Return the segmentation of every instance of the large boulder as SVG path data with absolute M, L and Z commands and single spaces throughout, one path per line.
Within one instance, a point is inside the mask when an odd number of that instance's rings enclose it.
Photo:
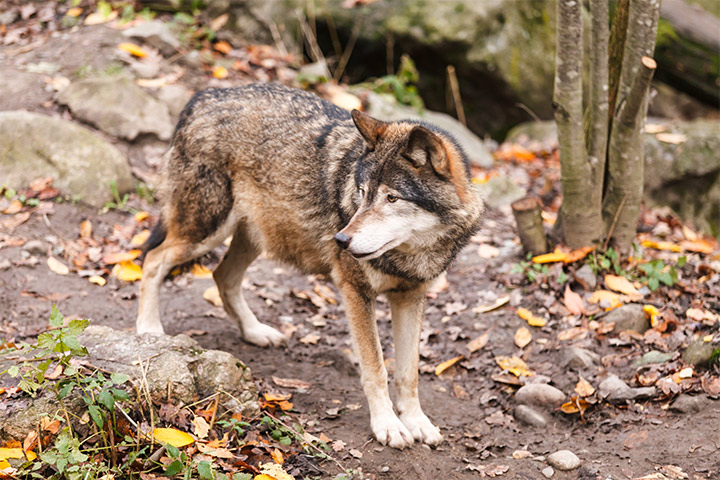
M 154 134 L 164 141 L 172 136 L 173 126 L 167 106 L 137 86 L 131 77 L 125 75 L 90 78 L 74 82 L 59 92 L 57 99 L 59 103 L 67 105 L 75 117 L 96 126 L 101 130 L 109 134 L 133 141 L 139 134 Z
M 114 181 L 121 194 L 134 188 L 129 163 L 119 150 L 87 129 L 68 121 L 40 114 L 23 111 L 0 112 L 0 159 L 1 183 L 19 190 L 26 187 L 33 180 L 39 177 L 53 177 L 55 186 L 65 193 L 76 196 L 86 203 L 98 207 L 113 199 L 109 182 Z

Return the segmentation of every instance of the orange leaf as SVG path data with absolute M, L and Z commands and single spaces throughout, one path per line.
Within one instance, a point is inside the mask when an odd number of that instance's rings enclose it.
M 145 211 L 140 211 L 136 213 L 135 212 L 134 218 L 137 223 L 141 222 L 149 217 L 149 213 Z
M 532 261 L 537 264 L 550 263 L 561 262 L 565 262 L 567 258 L 567 253 L 558 250 L 554 251 L 555 252 L 536 256 L 532 258 Z
M 561 405 L 560 410 L 564 413 L 569 414 L 581 412 L 581 413 L 585 411 L 591 404 L 587 401 L 583 399 L 576 396 L 572 396 L 571 400 Z
M 461 355 L 448 360 L 441 363 L 436 367 L 434 372 L 436 376 L 440 376 L 444 372 L 460 360 L 465 356 Z
M 604 277 L 605 284 L 609 289 L 623 293 L 627 295 L 631 295 L 635 296 L 640 295 L 638 291 L 628 279 L 624 277 L 615 275 L 609 275 L 609 274 Z
M 83 10 L 82 8 L 78 7 L 73 7 L 75 8 L 70 8 L 66 13 L 67 16 L 72 17 L 77 17 L 82 14 Z
M 212 271 L 206 267 L 202 265 L 196 263 L 192 265 L 190 270 L 193 276 L 200 278 L 212 278 Z
M 516 312 L 520 317 L 527 321 L 530 326 L 541 327 L 545 326 L 547 324 L 547 320 L 541 317 L 535 316 L 530 310 L 520 307 Z
M 671 242 L 663 241 L 657 242 L 650 240 L 645 240 L 641 242 L 642 247 L 651 248 L 659 250 L 663 250 L 675 252 L 682 252 L 682 247 L 679 245 Z
M 581 315 L 585 312 L 585 307 L 584 302 L 580 295 L 574 292 L 570 289 L 569 285 L 566 285 L 564 296 L 564 303 L 566 307 L 572 314 L 577 315 Z
M 214 68 L 212 73 L 215 78 L 222 79 L 227 78 L 229 74 L 228 69 L 223 66 L 219 65 Z
M 136 246 L 140 246 L 144 244 L 147 240 L 151 234 L 150 230 L 146 229 L 144 230 L 143 230 L 139 233 L 133 236 L 130 242 L 131 245 Z
M 292 394 L 288 393 L 289 394 L 270 393 L 266 393 L 265 392 L 264 397 L 267 402 L 276 402 L 289 400 L 292 396 Z
M 494 358 L 496 362 L 502 369 L 507 371 L 518 377 L 523 376 L 532 376 L 533 374 L 530 370 L 527 364 L 523 360 L 516 356 L 509 357 L 505 356 L 499 356 Z
M 619 294 L 606 290 L 596 290 L 592 295 L 589 300 L 590 303 L 598 304 L 603 302 L 608 303 L 610 308 L 615 308 L 622 305 Z
M 228 54 L 232 51 L 232 47 L 228 42 L 224 41 L 220 41 L 214 44 L 214 48 L 215 50 L 224 54 Z
M 582 247 L 574 250 L 568 253 L 567 258 L 563 261 L 566 263 L 572 263 L 580 260 L 584 258 L 591 252 L 596 248 L 593 246 L 585 246 L 587 247 Z
M 19 212 L 22 210 L 23 206 L 22 202 L 16 199 L 14 199 L 10 204 L 3 212 L 5 214 L 11 215 Z
M 138 265 L 131 261 L 124 261 L 115 265 L 112 271 L 112 275 L 119 279 L 127 282 L 131 282 L 139 280 L 142 278 L 142 268 Z
M 103 256 L 103 262 L 109 265 L 116 264 L 124 262 L 129 262 L 136 259 L 142 254 L 142 250 L 138 249 L 134 249 L 127 252 L 117 252 L 108 254 Z
M 88 221 L 87 219 L 81 222 L 80 229 L 80 237 L 86 239 L 91 237 L 92 233 L 92 224 L 89 219 Z
M 708 254 L 713 252 L 715 250 L 715 246 L 716 245 L 705 239 L 701 239 L 693 241 L 689 240 L 685 240 L 680 242 L 680 246 L 687 251 L 699 253 L 704 253 Z
M 276 463 L 280 465 L 284 464 L 284 457 L 282 453 L 279 449 L 275 448 L 271 451 L 271 456 L 275 462 Z
M 118 48 L 136 57 L 143 58 L 147 56 L 147 53 L 139 46 L 135 44 L 127 42 L 125 42 L 118 45 Z

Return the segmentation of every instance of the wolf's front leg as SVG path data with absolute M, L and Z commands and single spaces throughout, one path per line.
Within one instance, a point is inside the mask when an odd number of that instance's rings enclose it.
M 418 398 L 418 375 L 419 343 L 425 304 L 425 287 L 407 292 L 394 292 L 387 295 L 391 308 L 393 334 L 396 356 L 396 368 L 395 377 L 397 392 L 396 405 L 402 421 L 411 433 L 414 439 L 431 445 L 435 445 L 441 442 L 443 438 L 439 430 L 428 418 L 423 412 Z
M 377 329 L 374 311 L 375 304 L 374 299 L 367 296 L 363 290 L 343 281 L 337 283 L 344 297 L 346 312 L 356 353 L 360 361 L 362 385 L 367 398 L 370 412 L 372 432 L 379 442 L 395 448 L 404 448 L 413 444 L 413 437 L 411 433 L 395 414 L 389 394 L 387 382 L 387 372 L 384 365 L 382 351 Z

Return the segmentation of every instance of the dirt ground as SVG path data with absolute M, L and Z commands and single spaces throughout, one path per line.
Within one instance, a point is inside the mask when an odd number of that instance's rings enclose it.
M 679 466 L 691 478 L 716 478 L 720 468 L 720 402 L 714 401 L 702 412 L 683 414 L 670 412 L 667 401 L 634 402 L 621 406 L 600 405 L 586 413 L 585 421 L 556 411 L 549 427 L 537 428 L 521 424 L 512 418 L 514 388 L 492 380 L 489 375 L 500 372 L 493 359 L 497 356 L 519 353 L 513 342 L 514 331 L 524 323 L 509 307 L 479 315 L 464 307 L 485 303 L 485 299 L 510 293 L 498 280 L 498 269 L 521 258 L 499 256 L 487 261 L 477 254 L 478 244 L 474 242 L 463 251 L 448 272 L 449 288 L 428 301 L 422 348 L 420 394 L 426 413 L 440 426 L 446 441 L 434 450 L 420 444 L 402 452 L 381 446 L 371 438 L 368 414 L 355 364 L 349 355 L 350 343 L 348 328 L 341 307 L 329 304 L 323 316 L 328 322 L 317 322 L 318 307 L 292 293 L 312 291 L 317 281 L 261 258 L 249 269 L 246 287 L 248 302 L 261 320 L 286 330 L 296 329 L 287 348 L 261 349 L 243 342 L 236 326 L 229 323 L 222 310 L 203 300 L 203 293 L 213 282 L 184 273 L 166 281 L 162 301 L 164 323 L 168 334 L 189 333 L 205 347 L 229 351 L 250 366 L 263 391 L 285 391 L 272 384 L 271 376 L 300 379 L 313 384 L 307 391 L 294 393 L 295 410 L 313 426 L 311 432 L 342 440 L 347 447 L 336 455 L 345 467 L 358 469 L 379 479 L 476 478 L 478 469 L 507 465 L 506 478 L 542 479 L 543 457 L 559 449 L 573 450 L 584 462 L 580 471 L 556 472 L 554 479 L 639 478 L 667 465 Z M 23 340 L 44 329 L 52 302 L 67 316 L 90 318 L 94 323 L 132 331 L 135 318 L 137 286 L 113 279 L 103 288 L 75 275 L 60 276 L 50 271 L 42 254 L 29 256 L 19 247 L 0 248 L 0 262 L 7 260 L 17 266 L 0 272 L 0 335 Z M 15 238 L 56 242 L 58 238 L 75 239 L 81 219 L 90 219 L 98 236 L 109 233 L 115 224 L 127 223 L 130 214 L 116 212 L 100 215 L 95 210 L 66 204 L 55 206 L 49 225 L 36 215 L 12 232 Z M 535 332 L 534 346 L 526 348 L 523 357 L 538 375 L 545 375 L 565 393 L 571 392 L 578 375 L 562 367 L 561 352 L 568 345 L 555 339 L 559 323 L 553 322 Z M 501 246 L 513 237 L 510 219 L 492 210 L 478 239 Z M 378 321 L 386 358 L 393 359 L 388 307 L 378 302 Z M 634 352 L 594 340 L 575 342 L 604 355 Z M 435 365 L 462 353 L 469 357 L 439 377 L 432 373 Z M 465 346 L 468 341 L 489 330 L 489 341 L 485 348 L 469 356 Z M 633 373 L 631 366 L 607 368 L 628 381 Z M 516 296 L 528 308 L 539 307 L 536 297 L 521 295 Z M 515 460 L 512 455 L 515 450 L 528 450 L 532 456 Z M 309 334 L 320 336 L 315 345 L 299 341 Z M 336 466 L 325 463 L 327 478 L 334 478 Z M 592 382 L 603 374 L 602 366 L 588 378 Z M 361 459 L 347 453 L 353 448 L 362 452 Z

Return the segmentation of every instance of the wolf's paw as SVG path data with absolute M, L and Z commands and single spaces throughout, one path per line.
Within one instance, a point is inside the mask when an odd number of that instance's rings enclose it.
M 371 427 L 376 438 L 380 443 L 395 448 L 402 449 L 409 447 L 413 444 L 413 436 L 401 421 L 393 414 L 380 417 L 373 420 Z
M 152 334 L 164 334 L 164 330 L 160 322 L 154 322 L 144 321 L 141 319 L 139 319 L 136 325 L 136 334 L 145 334 L 147 333 Z
M 265 324 L 260 323 L 250 328 L 244 330 L 243 335 L 244 340 L 252 344 L 263 347 L 271 346 L 276 347 L 283 345 L 287 342 L 287 337 L 277 330 L 276 329 Z
M 430 445 L 436 445 L 442 442 L 443 437 L 439 430 L 427 417 L 424 413 L 420 412 L 419 414 L 411 414 L 401 415 L 400 418 L 402 422 L 407 428 L 415 440 L 423 442 Z

